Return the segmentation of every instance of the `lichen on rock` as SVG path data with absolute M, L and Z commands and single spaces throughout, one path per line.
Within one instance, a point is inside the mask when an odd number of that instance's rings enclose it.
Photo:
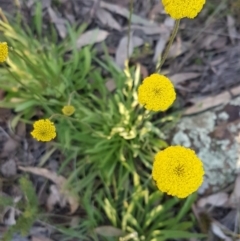
M 217 191 L 234 181 L 235 175 L 240 169 L 239 155 L 238 151 L 240 148 L 239 144 L 235 138 L 240 130 L 240 119 L 237 123 L 235 119 L 232 123 L 228 123 L 231 113 L 227 113 L 224 109 L 226 105 L 219 108 L 192 116 L 183 117 L 177 125 L 172 140 L 172 144 L 177 145 L 182 145 L 194 149 L 203 162 L 205 171 L 205 175 L 204 182 L 199 190 L 200 194 L 210 191 Z M 234 104 L 236 104 L 235 100 Z

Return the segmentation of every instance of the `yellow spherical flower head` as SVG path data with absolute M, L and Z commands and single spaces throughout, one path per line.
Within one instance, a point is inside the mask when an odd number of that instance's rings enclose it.
M 75 111 L 75 110 L 74 106 L 70 105 L 66 105 L 68 106 L 64 106 L 62 110 L 63 114 L 67 116 L 71 116 Z
M 0 61 L 1 63 L 5 61 L 6 61 L 6 60 L 8 56 L 8 46 L 6 42 L 0 42 Z
M 180 198 L 184 198 L 194 192 L 199 188 L 203 181 L 204 169 L 201 160 L 197 156 L 193 150 L 180 146 L 171 146 L 160 152 L 156 154 L 153 166 L 152 175 L 153 178 L 156 182 L 157 187 L 163 192 L 165 192 L 170 195 L 179 197 Z
M 53 122 L 52 122 L 48 119 L 37 120 L 33 125 L 34 129 L 31 133 L 32 136 L 39 141 L 47 142 L 50 141 L 56 137 L 56 129 Z
M 162 3 L 165 9 L 166 13 L 167 13 L 174 19 L 179 19 L 187 17 L 188 18 L 195 18 L 202 9 L 204 4 L 206 0 L 162 0 Z
M 138 100 L 140 104 L 144 105 L 145 108 L 152 111 L 164 111 L 168 109 L 173 103 L 176 98 L 176 93 L 173 85 L 171 81 L 166 77 L 162 75 L 155 73 L 144 79 L 142 84 L 139 86 L 138 91 Z

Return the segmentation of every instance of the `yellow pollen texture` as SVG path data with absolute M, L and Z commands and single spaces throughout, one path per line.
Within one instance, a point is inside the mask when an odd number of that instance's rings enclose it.
M 53 122 L 52 122 L 48 119 L 37 120 L 33 125 L 34 129 L 31 133 L 32 136 L 39 141 L 47 142 L 50 141 L 56 137 L 56 129 Z
M 146 109 L 157 112 L 158 111 L 165 111 L 172 105 L 176 98 L 176 93 L 174 87 L 172 83 L 166 76 L 155 73 L 144 79 L 142 84 L 139 86 L 138 91 L 138 99 L 139 103 L 143 105 Z
M 5 61 L 6 61 L 6 60 L 8 56 L 8 46 L 6 42 L 0 42 L 0 61 L 1 63 Z
M 162 0 L 162 3 L 166 12 L 167 13 L 174 19 L 179 19 L 184 18 L 186 17 L 191 19 L 195 18 L 202 9 L 204 5 L 206 0 Z
M 160 191 L 165 192 L 170 195 L 179 197 L 180 198 L 184 198 L 188 196 L 194 192 L 199 188 L 203 181 L 204 172 L 203 165 L 201 161 L 197 156 L 194 151 L 188 148 L 181 146 L 170 146 L 164 150 L 157 153 L 155 157 L 153 166 L 152 175 L 153 178 L 156 182 L 156 184 Z

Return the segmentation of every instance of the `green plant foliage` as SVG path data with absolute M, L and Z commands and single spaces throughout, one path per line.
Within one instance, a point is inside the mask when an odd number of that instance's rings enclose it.
M 36 107 L 43 107 L 46 112 L 50 115 L 55 111 L 60 109 L 72 91 L 83 88 L 86 84 L 86 78 L 91 67 L 89 60 L 89 49 L 87 48 L 80 52 L 75 51 L 73 58 L 68 59 L 66 52 L 71 49 L 73 45 L 71 40 L 72 36 L 83 30 L 84 26 L 78 29 L 77 33 L 73 33 L 73 30 L 69 28 L 69 39 L 62 43 L 57 45 L 50 43 L 47 39 L 43 39 L 41 42 L 26 33 L 19 27 L 14 28 L 0 20 L 0 30 L 3 34 L 3 39 L 8 42 L 10 48 L 8 68 L 2 68 L 0 80 L 2 88 L 8 91 L 5 100 L 0 103 L 0 106 L 14 108 L 16 112 L 23 111 L 26 119 L 32 116 Z M 78 62 L 85 62 L 80 68 Z
M 20 120 L 30 124 L 33 117 L 44 118 L 53 117 L 57 131 L 57 138 L 50 144 L 60 149 L 65 158 L 61 165 L 59 173 L 63 173 L 68 179 L 67 184 L 71 191 L 79 195 L 81 205 L 85 212 L 76 228 L 69 228 L 57 227 L 64 236 L 63 240 L 74 238 L 85 240 L 130 240 L 165 240 L 179 238 L 198 237 L 202 236 L 190 233 L 193 223 L 188 214 L 194 198 L 190 197 L 185 202 L 177 199 L 165 196 L 154 188 L 151 181 L 151 171 L 154 154 L 161 149 L 167 147 L 167 143 L 163 139 L 163 131 L 173 126 L 180 116 L 178 112 L 162 117 L 154 115 L 139 106 L 137 99 L 137 89 L 140 83 L 141 77 L 139 64 L 130 68 L 127 62 L 124 71 L 116 67 L 105 51 L 104 58 L 97 58 L 90 45 L 77 50 L 76 40 L 87 26 L 83 25 L 77 28 L 68 26 L 68 35 L 61 43 L 57 42 L 55 30 L 51 29 L 45 37 L 42 27 L 42 18 L 40 14 L 41 3 L 37 3 L 33 30 L 27 26 L 23 28 L 18 25 L 11 25 L 0 21 L 0 29 L 2 40 L 8 42 L 10 49 L 9 59 L 5 68 L 0 68 L 0 78 L 1 88 L 6 91 L 6 96 L 0 103 L 0 107 L 13 108 L 19 117 L 15 121 Z M 38 213 L 37 200 L 32 184 L 27 178 L 20 179 L 20 186 L 26 196 L 22 213 L 16 225 L 11 227 L 6 235 L 6 240 L 16 231 L 25 234 L 34 221 Z M 106 237 L 100 234 L 102 229 L 95 229 L 106 224 L 110 226 L 113 233 L 124 233 L 120 236 Z M 71 95 L 71 103 L 76 111 L 71 117 L 63 116 L 60 111 L 69 101 Z M 108 91 L 107 84 L 109 79 L 116 88 L 112 91 Z M 69 173 L 65 172 L 65 167 L 70 164 L 75 168 Z M 37 116 L 39 110 L 44 113 L 42 117 Z
M 106 54 L 106 60 L 102 61 L 96 58 L 88 46 L 78 51 L 75 46 L 76 34 L 69 26 L 69 38 L 62 43 L 57 45 L 53 44 L 46 39 L 41 42 L 36 39 L 33 40 L 20 29 L 16 29 L 0 21 L 0 28 L 11 48 L 9 60 L 9 73 L 5 68 L 1 69 L 0 81 L 4 89 L 8 91 L 4 101 L 0 101 L 0 106 L 7 107 L 13 107 L 16 112 L 23 112 L 23 119 L 27 120 L 31 118 L 37 109 L 41 109 L 47 116 L 61 112 L 62 107 L 67 103 L 70 95 L 72 95 L 71 103 L 77 110 L 72 118 L 58 117 L 57 129 L 58 140 L 64 150 L 75 150 L 90 161 L 94 166 L 100 170 L 101 178 L 110 184 L 114 171 L 119 170 L 120 176 L 124 172 L 132 173 L 138 168 L 144 178 L 151 170 L 152 157 L 155 152 L 168 145 L 162 139 L 163 133 L 151 121 L 152 114 L 140 107 L 137 100 L 137 89 L 140 79 L 140 66 L 130 70 L 127 65 L 124 72 L 113 65 L 111 59 Z M 116 91 L 110 92 L 106 86 L 107 80 L 102 75 L 103 68 L 116 86 Z M 101 68 L 96 68 L 92 72 L 92 61 L 96 61 Z M 74 50 L 69 56 L 65 53 L 70 49 Z
M 15 225 L 11 226 L 8 230 L 4 235 L 2 240 L 5 241 L 9 241 L 11 240 L 14 233 L 18 233 L 19 232 L 22 236 L 26 236 L 28 233 L 33 224 L 36 219 L 38 212 L 38 202 L 34 187 L 30 180 L 25 177 L 21 177 L 19 181 L 20 187 L 24 195 L 24 200 L 20 203 L 16 205 L 16 208 L 23 207 L 24 207 L 22 212 L 17 220 Z M 6 202 L 4 205 L 7 204 L 8 207 L 8 205 Z
M 12 206 L 13 205 L 13 201 L 11 197 L 5 196 L 1 196 L 0 201 L 0 206 L 6 207 L 7 206 Z
M 185 215 L 190 209 L 197 195 L 192 195 L 187 198 L 185 203 L 176 198 L 168 198 L 158 191 L 150 191 L 151 189 L 143 188 L 143 186 L 138 186 L 129 197 L 119 195 L 118 199 L 109 196 L 109 192 L 97 196 L 97 199 L 105 214 L 110 222 L 114 227 L 118 227 L 126 233 L 126 238 L 129 234 L 135 234 L 136 240 L 169 240 L 177 238 L 183 238 L 196 237 L 200 238 L 205 236 L 201 234 L 192 234 L 187 231 L 193 227 L 193 222 L 186 220 Z M 174 215 L 178 209 L 178 216 Z M 121 240 L 125 240 L 123 236 Z M 101 235 L 105 236 L 104 233 Z

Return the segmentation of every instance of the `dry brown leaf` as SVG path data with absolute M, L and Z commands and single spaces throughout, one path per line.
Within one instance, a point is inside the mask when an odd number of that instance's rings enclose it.
M 100 7 L 108 10 L 112 12 L 120 15 L 128 19 L 129 17 L 129 10 L 128 10 L 125 8 L 118 5 L 108 3 L 104 1 L 101 1 L 100 3 Z M 135 14 L 132 14 L 131 23 L 141 24 L 147 26 L 156 26 L 158 25 L 150 21 Z
M 160 38 L 157 43 L 155 48 L 153 60 L 154 63 L 158 62 L 160 57 L 161 57 L 162 54 L 164 49 L 165 49 L 165 46 L 168 41 L 170 34 L 171 33 L 164 33 L 166 34 L 161 34 Z
M 94 231 L 95 232 L 100 235 L 110 237 L 119 237 L 125 234 L 124 233 L 121 229 L 120 229 L 110 226 L 102 226 L 95 228 Z
M 137 36 L 132 36 L 132 40 L 133 46 L 134 48 L 142 46 L 144 43 L 143 39 Z
M 133 42 L 132 38 L 133 39 L 132 35 L 130 35 L 130 39 L 129 38 L 129 36 L 124 36 L 120 41 L 117 48 L 115 57 L 115 61 L 117 65 L 121 68 L 124 68 L 124 64 L 127 59 L 132 55 L 134 49 Z M 129 39 L 129 41 L 127 40 Z M 129 43 L 129 46 L 128 44 Z
M 159 13 L 163 13 L 164 12 L 164 8 L 163 7 L 162 2 L 157 2 L 159 3 L 155 4 L 149 13 L 148 16 L 151 20 L 154 20 Z
M 224 62 L 225 61 L 226 61 L 225 57 L 221 57 L 217 59 L 210 62 L 210 65 L 213 67 L 218 65 Z
M 231 96 L 229 92 L 227 91 L 222 92 L 222 93 L 215 96 L 211 96 L 203 99 L 203 100 L 200 101 L 193 99 L 192 102 L 195 103 L 194 105 L 188 108 L 184 111 L 184 115 L 189 115 L 198 113 L 211 108 L 218 106 L 222 104 L 226 104 L 227 103 L 231 100 Z M 235 87 L 230 90 L 232 94 L 236 96 L 240 94 L 240 86 L 236 87 Z
M 219 226 L 216 222 L 212 222 L 211 225 L 212 232 L 219 238 L 220 238 L 226 241 L 232 241 L 232 239 L 225 235 L 221 228 Z
M 64 39 L 65 38 L 67 34 L 67 30 L 65 24 L 65 19 L 58 17 L 54 10 L 50 7 L 48 7 L 48 13 L 50 17 L 52 22 L 54 23 L 59 34 L 62 39 Z
M 176 40 L 170 48 L 167 58 L 167 59 L 170 58 L 175 58 L 180 55 L 184 53 L 189 50 L 190 46 L 191 48 L 191 43 L 184 41 L 184 43 L 180 37 L 177 37 Z
M 60 193 L 61 194 L 65 196 L 70 206 L 70 214 L 74 213 L 78 208 L 79 206 L 79 200 L 71 191 L 67 190 L 66 189 L 66 183 L 67 181 L 65 177 L 57 175 L 56 173 L 48 170 L 44 168 L 30 167 L 26 167 L 18 166 L 19 169 L 23 171 L 32 173 L 33 174 L 39 175 L 48 179 L 55 183 Z
M 140 46 L 144 43 L 142 39 L 136 36 L 132 36 L 132 34 L 130 34 L 130 36 L 125 36 L 121 39 L 117 48 L 115 57 L 115 61 L 118 66 L 123 69 L 125 66 L 125 61 L 129 58 L 130 58 L 133 52 L 135 47 L 139 47 Z M 129 37 L 130 37 L 129 44 L 128 46 L 128 41 Z
M 20 121 L 17 123 L 16 130 L 16 135 L 18 135 L 20 137 L 25 138 L 26 136 L 26 123 Z
M 135 25 L 131 25 L 131 30 L 139 30 L 143 31 L 146 35 L 150 35 L 163 34 L 167 33 L 172 30 L 171 29 L 163 24 L 158 25 L 160 26 L 151 26 L 153 27 L 145 26 Z M 122 29 L 126 31 L 128 30 L 128 27 L 126 27 L 124 28 Z
M 240 174 L 236 177 L 234 189 L 230 196 L 229 201 L 229 206 L 234 207 L 238 207 L 240 202 Z
M 55 185 L 51 185 L 50 188 L 50 193 L 47 199 L 46 205 L 49 212 L 52 212 L 50 211 L 54 210 L 55 205 L 57 204 L 62 208 L 66 207 L 67 203 L 66 197 L 60 193 L 60 192 L 57 186 Z
M 171 31 L 174 25 L 174 20 L 171 18 L 169 17 L 165 19 L 164 24 L 168 30 L 168 33 L 167 31 L 163 34 L 161 34 L 160 39 L 158 41 L 154 52 L 155 52 L 153 59 L 153 62 L 156 63 L 159 59 L 159 58 L 162 54 L 166 44 L 168 41 L 171 34 Z
M 223 192 L 218 192 L 220 193 L 213 194 L 206 197 L 200 198 L 197 203 L 197 206 L 201 208 L 203 208 L 208 204 L 213 205 L 211 206 L 221 207 L 225 205 L 228 201 L 228 197 L 229 198 L 227 193 Z
M 106 84 L 107 89 L 111 92 L 116 89 L 116 85 L 114 80 L 113 79 L 109 79 L 106 83 L 105 86 Z
M 202 75 L 200 74 L 202 73 L 191 72 L 187 72 L 185 73 L 181 73 L 175 74 L 171 76 L 169 76 L 169 78 L 174 84 L 178 84 L 183 82 L 187 80 L 194 79 Z
M 42 2 L 42 9 L 49 8 L 47 7 L 51 6 L 51 1 L 53 0 L 42 0 L 41 4 Z
M 2 220 L 5 225 L 10 226 L 15 225 L 16 223 L 16 217 L 15 208 L 12 207 L 8 208 L 10 207 L 6 207 L 4 211 L 3 218 L 3 220 Z
M 149 76 L 149 73 L 147 67 L 143 66 L 145 65 L 140 64 L 140 72 L 143 79 L 144 79 Z
M 231 15 L 227 15 L 227 22 L 228 32 L 230 39 L 233 45 L 234 43 L 235 45 L 237 34 L 237 30 L 235 25 L 235 21 L 233 17 Z
M 102 23 L 103 24 L 113 29 L 115 29 L 119 31 L 121 31 L 121 26 L 113 17 L 109 12 L 101 8 L 98 8 L 96 12 L 96 15 L 97 17 Z
M 201 47 L 207 50 L 213 49 L 212 48 L 212 46 L 211 46 L 213 42 L 217 40 L 219 37 L 218 35 L 208 35 L 204 38 L 203 39 L 201 45 Z
M 78 49 L 82 48 L 82 47 L 87 45 L 101 42 L 105 40 L 109 34 L 110 33 L 104 30 L 100 30 L 99 28 L 95 28 L 95 29 L 90 30 L 82 34 L 81 35 L 77 40 L 76 44 Z
M 26 6 L 30 9 L 31 9 L 34 3 L 34 0 L 29 0 L 27 1 L 26 2 Z

